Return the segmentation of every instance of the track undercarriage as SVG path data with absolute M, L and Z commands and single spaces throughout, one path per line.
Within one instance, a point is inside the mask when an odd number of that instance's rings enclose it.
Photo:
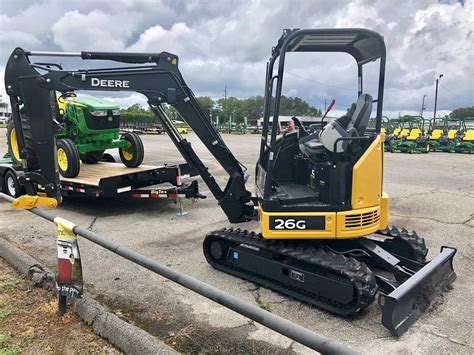
M 457 278 L 452 265 L 455 249 L 443 247 L 441 253 L 430 262 L 425 261 L 427 251 L 424 240 L 415 233 L 393 227 L 363 238 L 348 240 L 266 240 L 259 234 L 238 229 L 225 229 L 210 233 L 206 236 L 203 247 L 206 259 L 214 268 L 250 281 L 332 313 L 341 316 L 350 316 L 356 314 L 370 305 L 380 290 L 378 301 L 382 309 L 382 323 L 395 335 L 401 335 L 428 307 L 432 299 Z

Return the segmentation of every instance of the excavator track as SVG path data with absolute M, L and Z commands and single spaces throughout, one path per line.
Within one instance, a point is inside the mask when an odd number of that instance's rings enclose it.
M 391 238 L 391 240 L 383 242 L 383 247 L 387 248 L 387 244 L 392 244 L 391 251 L 395 254 L 401 255 L 415 261 L 421 262 L 425 262 L 428 251 L 425 243 L 425 239 L 421 237 L 414 231 L 409 231 L 404 228 L 399 228 L 390 224 L 386 229 L 377 232 L 376 234 Z
M 323 242 L 311 241 L 266 240 L 259 234 L 238 229 L 225 229 L 207 234 L 203 244 L 204 253 L 207 260 L 214 268 L 255 283 L 309 304 L 341 316 L 353 315 L 371 304 L 378 290 L 375 276 L 365 263 L 359 261 L 354 258 L 337 254 L 325 249 Z

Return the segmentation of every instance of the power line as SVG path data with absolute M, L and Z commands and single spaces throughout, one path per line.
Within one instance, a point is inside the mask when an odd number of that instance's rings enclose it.
M 328 84 L 323 82 L 318 81 L 301 76 L 291 72 L 285 71 L 286 74 L 289 74 L 304 80 L 325 86 L 342 90 L 351 91 L 355 90 L 353 89 L 345 88 Z M 427 87 L 431 86 L 431 83 L 430 85 L 426 85 L 422 87 L 418 88 L 405 89 L 386 89 L 383 91 L 388 92 L 403 92 L 407 91 L 420 90 Z
M 458 97 L 463 95 L 460 95 L 452 91 L 440 83 L 439 85 L 444 89 L 446 90 L 453 95 Z
M 353 91 L 355 89 L 352 89 L 344 88 L 328 84 L 314 80 L 303 77 L 299 75 L 295 74 L 291 72 L 285 71 L 285 73 L 292 75 L 299 78 L 307 81 L 316 83 L 321 85 L 338 89 L 343 90 Z

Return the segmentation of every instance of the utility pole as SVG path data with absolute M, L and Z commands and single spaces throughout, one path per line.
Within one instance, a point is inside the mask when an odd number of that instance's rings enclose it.
M 423 97 L 421 109 L 420 116 L 423 117 L 423 113 L 426 108 L 425 105 L 425 99 L 427 95 L 425 94 L 424 93 Z
M 436 118 L 437 109 L 437 105 L 438 89 L 439 81 L 443 76 L 443 74 L 440 74 L 438 78 L 436 80 L 435 98 L 434 107 L 433 127 L 435 126 Z
M 227 88 L 225 84 L 224 91 L 224 100 L 223 111 L 224 119 L 225 121 L 226 113 L 226 106 L 227 92 Z

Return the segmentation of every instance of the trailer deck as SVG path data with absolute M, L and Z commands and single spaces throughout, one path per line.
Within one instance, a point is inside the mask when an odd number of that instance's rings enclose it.
M 128 168 L 120 163 L 108 162 L 100 162 L 96 164 L 81 164 L 80 174 L 75 178 L 67 178 L 61 177 L 61 191 L 63 196 L 101 197 L 157 198 L 166 199 L 191 198 L 206 198 L 201 193 L 200 195 L 197 180 L 190 183 L 183 183 L 181 179 L 196 175 L 187 164 L 156 166 L 144 165 L 134 168 Z M 20 183 L 23 173 L 19 166 L 14 166 L 13 162 L 8 156 L 0 161 L 0 190 L 8 193 L 7 184 L 4 180 L 8 171 L 13 172 Z M 168 186 L 158 186 L 166 183 Z
M 113 177 L 117 177 L 130 174 L 151 171 L 155 170 L 158 167 L 149 165 L 144 165 L 134 168 L 129 168 L 123 165 L 123 164 L 107 162 L 100 162 L 96 164 L 81 164 L 80 174 L 75 178 L 67 178 L 61 177 L 61 182 L 79 184 L 100 186 L 102 180 Z

